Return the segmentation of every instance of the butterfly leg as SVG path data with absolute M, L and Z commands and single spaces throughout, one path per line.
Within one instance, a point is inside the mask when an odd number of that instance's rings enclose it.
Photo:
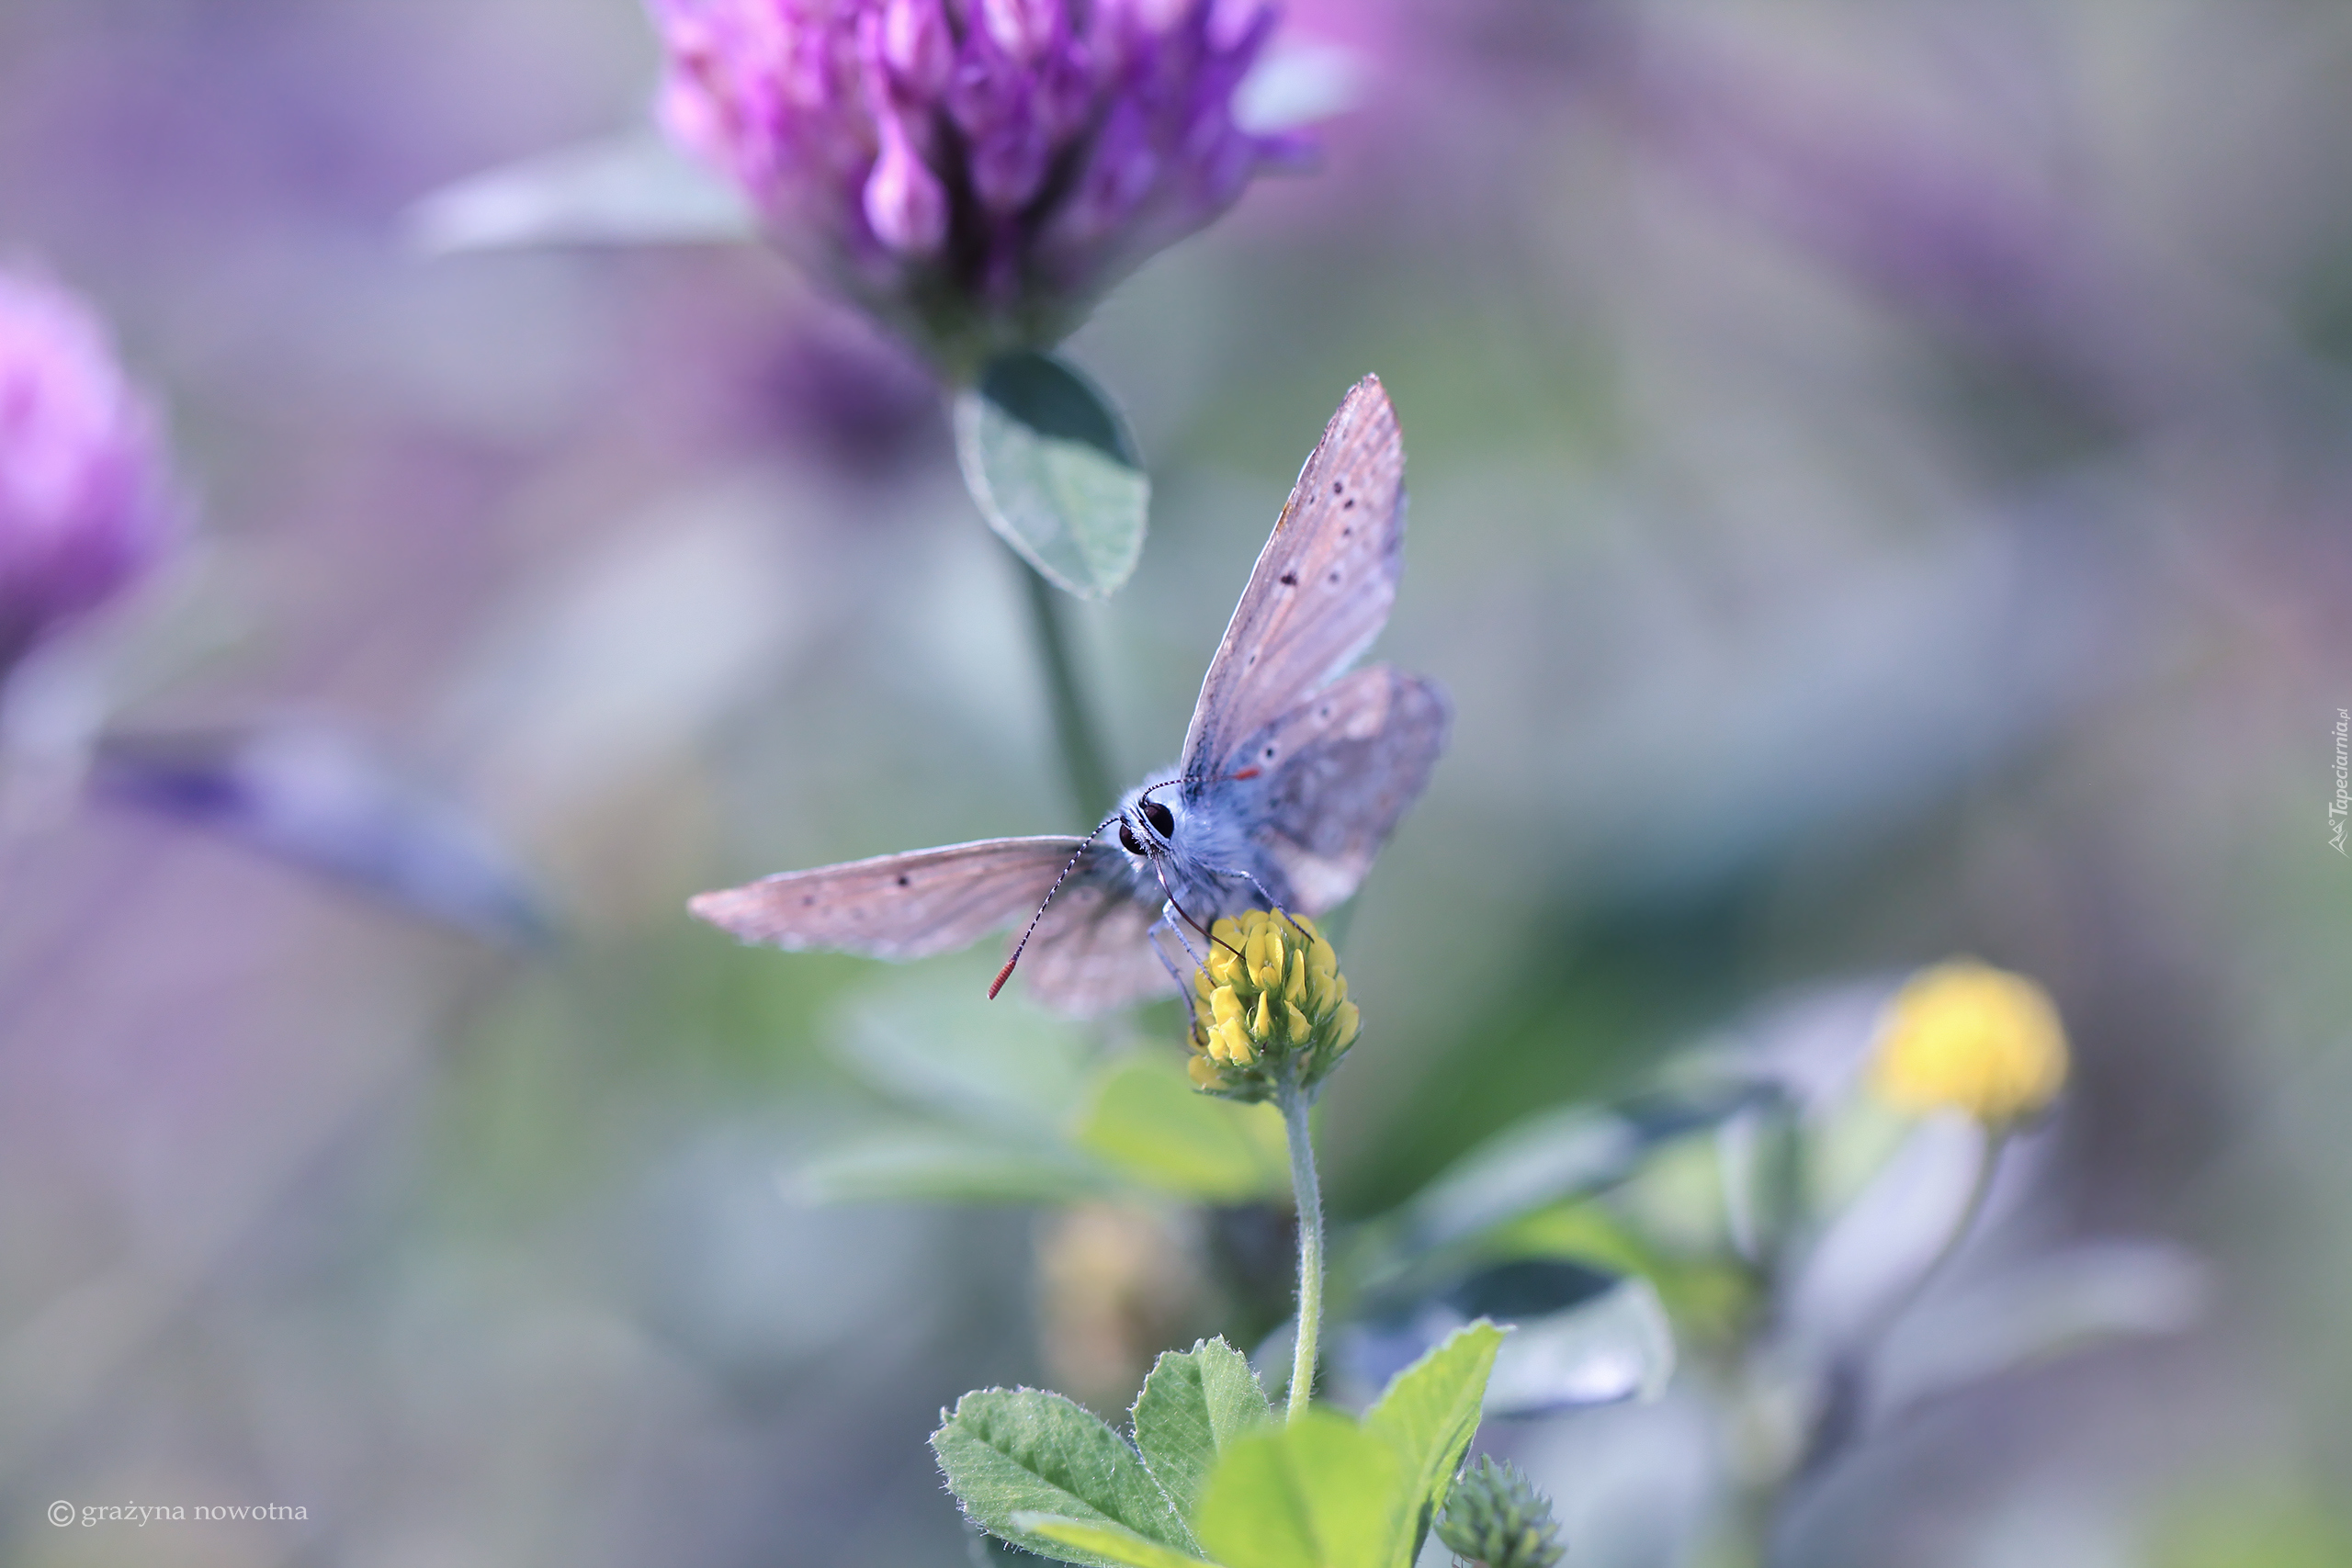
M 1270 911 L 1280 915 L 1286 919 L 1293 919 L 1280 899 L 1271 893 L 1252 873 L 1243 869 L 1207 867 L 1211 874 L 1222 877 L 1234 878 L 1246 881 Z
M 1194 967 L 1199 967 L 1204 961 L 1201 954 L 1194 951 L 1179 920 L 1171 918 L 1172 905 L 1164 908 L 1159 919 L 1148 931 L 1165 931 L 1174 935 Z M 1155 950 L 1160 952 L 1165 959 L 1165 950 L 1155 941 Z
M 1206 1039 L 1201 1015 L 1201 1002 L 1194 986 L 1168 953 L 1157 935 L 1161 930 L 1173 933 L 1193 962 L 1194 972 L 1200 967 L 1201 960 L 1193 953 L 1180 927 L 1163 911 L 1161 918 L 1147 931 L 1146 939 L 1186 1004 L 1191 1020 L 1190 1027 L 1197 1043 L 1205 1046 Z
M 1164 914 L 1147 931 L 1146 938 L 1155 954 L 1176 985 L 1179 992 L 1188 997 L 1192 994 L 1190 981 L 1156 934 L 1163 931 L 1174 933 L 1197 969 L 1201 962 L 1197 954 L 1193 953 L 1180 929 Z

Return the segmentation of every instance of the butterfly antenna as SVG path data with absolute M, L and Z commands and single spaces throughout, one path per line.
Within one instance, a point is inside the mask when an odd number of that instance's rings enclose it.
M 1084 839 L 1054 881 L 1007 961 L 999 972 L 988 990 L 988 999 L 994 1000 L 1012 975 L 1051 900 L 1087 851 L 1108 827 L 1119 819 L 1115 814 L 1104 820 Z

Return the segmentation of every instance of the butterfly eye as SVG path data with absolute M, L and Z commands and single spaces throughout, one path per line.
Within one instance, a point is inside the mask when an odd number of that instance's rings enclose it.
M 1137 840 L 1127 822 L 1122 818 L 1118 831 L 1119 841 L 1132 854 L 1142 856 L 1146 854 L 1145 848 Z
M 1152 829 L 1164 839 L 1172 837 L 1174 823 L 1172 813 L 1163 805 L 1156 801 L 1147 800 L 1141 804 L 1141 811 Z

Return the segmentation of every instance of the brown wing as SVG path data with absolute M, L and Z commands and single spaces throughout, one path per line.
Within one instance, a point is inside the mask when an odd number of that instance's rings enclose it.
M 1436 684 L 1378 664 L 1342 677 L 1251 737 L 1241 766 L 1262 765 L 1268 782 L 1253 813 L 1259 820 L 1251 837 L 1283 873 L 1303 912 L 1317 915 L 1354 893 L 1403 813 L 1423 790 L 1448 736 L 1451 705 Z
M 1208 671 L 1187 734 L 1181 768 L 1185 780 L 1197 781 L 1224 771 L 1235 745 L 1273 721 L 1351 663 L 1374 640 L 1389 616 L 1400 571 L 1405 513 L 1402 441 L 1392 406 L 1376 378 L 1367 377 L 1350 390 L 1306 463 L 1261 555 Z
M 1101 875 L 1089 875 L 1084 865 L 1067 881 L 1047 908 L 1019 964 L 1030 994 L 1042 1004 L 1061 1012 L 1082 1016 L 1111 1010 L 1170 992 L 1174 987 L 1170 974 L 1154 954 L 1149 931 L 1159 917 L 1159 902 L 1138 899 L 1124 867 L 1106 863 Z
M 774 875 L 741 887 L 699 895 L 688 902 L 693 914 L 743 939 L 789 949 L 831 948 L 887 959 L 911 959 L 965 947 L 989 932 L 1029 917 L 1083 841 L 1070 836 L 993 839 Z

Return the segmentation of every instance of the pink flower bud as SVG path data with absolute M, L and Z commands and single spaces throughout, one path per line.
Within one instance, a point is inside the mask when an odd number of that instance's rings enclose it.
M 987 34 L 1008 56 L 1025 65 L 1037 60 L 1062 34 L 1064 18 L 1059 0 L 978 0 L 978 8 Z
M 864 187 L 863 209 L 869 227 L 885 246 L 901 256 L 919 257 L 935 254 L 944 242 L 948 225 L 948 204 L 944 187 L 917 154 L 897 116 L 885 116 L 881 122 L 882 148 Z
M 1053 150 L 1042 125 L 1025 116 L 1009 118 L 973 141 L 970 151 L 970 172 L 974 189 L 982 203 L 993 214 L 1012 215 L 1026 205 L 1042 186 Z
M 909 95 L 933 98 L 944 90 L 954 65 L 954 41 L 937 0 L 888 0 L 881 25 L 881 52 L 894 80 Z
M 0 273 L 0 669 L 48 630 L 113 598 L 153 565 L 178 531 L 151 414 L 116 365 L 105 328 L 76 299 L 51 286 Z
M 1139 107 L 1125 101 L 1114 108 L 1097 136 L 1090 162 L 1080 176 L 1070 205 L 1068 231 L 1073 239 L 1091 239 L 1110 231 L 1142 204 L 1159 176 L 1161 161 L 1150 143 L 1147 120 Z

